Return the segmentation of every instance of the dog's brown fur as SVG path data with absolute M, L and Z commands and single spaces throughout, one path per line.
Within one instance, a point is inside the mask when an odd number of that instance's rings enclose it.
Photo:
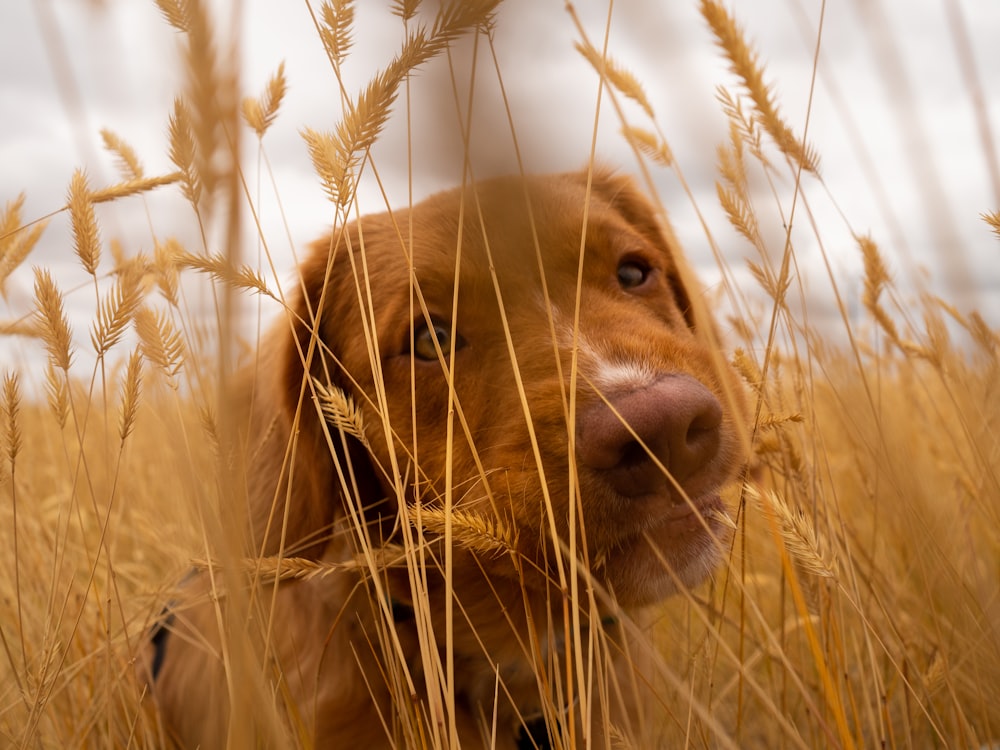
M 361 527 L 373 548 L 412 535 L 416 507 L 452 507 L 516 534 L 517 554 L 470 552 L 457 529 L 447 565 L 443 541 L 423 548 L 423 566 L 391 568 L 375 580 L 350 570 L 257 591 L 271 645 L 261 672 L 286 706 L 298 740 L 321 747 L 411 746 L 422 741 L 413 726 L 468 746 L 514 747 L 522 723 L 543 712 L 551 731 L 595 732 L 595 747 L 626 728 L 634 699 L 623 685 L 606 697 L 581 697 L 562 679 L 567 672 L 566 622 L 582 616 L 583 635 L 601 629 L 621 667 L 622 626 L 608 616 L 637 610 L 705 577 L 719 560 L 718 490 L 744 462 L 739 433 L 744 411 L 736 378 L 715 353 L 712 324 L 699 318 L 671 247 L 648 204 L 627 179 L 597 172 L 588 191 L 587 173 L 494 180 L 434 196 L 410 210 L 366 217 L 316 247 L 304 265 L 292 323 L 282 322 L 262 345 L 262 362 L 246 388 L 253 405 L 245 452 L 252 546 L 259 553 L 342 563 L 357 558 Z M 201 574 L 176 609 L 153 692 L 170 729 L 181 745 L 221 746 L 227 736 L 237 654 L 226 654 L 219 633 L 226 609 L 210 603 L 208 578 Z M 365 440 L 359 441 L 324 421 L 316 405 L 316 383 L 350 394 L 365 416 Z M 590 722 L 554 716 L 559 707 L 593 708 Z M 565 598 L 575 583 L 585 593 L 589 579 L 609 596 Z M 573 575 L 566 552 L 568 547 L 593 570 Z M 425 315 L 442 329 L 436 352 Z M 455 680 L 447 697 L 448 638 Z M 448 369 L 455 370 L 450 399 Z

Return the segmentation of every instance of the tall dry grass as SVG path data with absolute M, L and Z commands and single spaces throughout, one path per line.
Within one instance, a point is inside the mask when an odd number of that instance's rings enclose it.
M 857 232 L 855 250 L 864 261 L 864 316 L 850 316 L 841 301 L 843 344 L 832 343 L 802 315 L 791 229 L 777 250 L 763 238 L 749 181 L 769 184 L 775 204 L 808 215 L 810 198 L 824 192 L 818 154 L 784 121 L 759 56 L 723 5 L 703 0 L 701 10 L 741 85 L 717 92 L 731 135 L 718 149 L 718 197 L 732 228 L 713 227 L 709 237 L 735 230 L 752 250 L 753 293 L 728 283 L 735 364 L 754 400 L 755 481 L 729 494 L 737 531 L 726 565 L 709 584 L 660 606 L 650 634 L 658 659 L 642 668 L 656 709 L 645 717 L 664 747 L 981 747 L 1000 741 L 1000 336 L 983 319 L 927 292 L 914 301 L 897 290 L 876 241 Z M 238 587 L 240 564 L 265 577 L 329 575 L 323 566 L 294 559 L 244 561 L 235 543 L 226 544 L 228 484 L 226 386 L 240 347 L 234 311 L 247 300 L 281 304 L 285 294 L 266 259 L 262 269 L 241 265 L 239 223 L 252 204 L 239 154 L 240 132 L 258 137 L 263 152 L 288 84 L 280 66 L 259 97 L 240 98 L 239 72 L 222 52 L 238 41 L 222 36 L 202 3 L 157 0 L 166 20 L 184 36 L 189 85 L 167 115 L 171 173 L 149 177 L 126 140 L 106 130 L 103 141 L 120 163 L 121 181 L 95 188 L 82 170 L 73 175 L 64 207 L 45 220 L 70 223 L 78 262 L 91 278 L 94 298 L 87 358 L 80 357 L 60 280 L 43 268 L 35 270 L 35 308 L 3 324 L 3 334 L 31 337 L 48 362 L 43 372 L 4 372 L 0 404 L 0 526 L 4 541 L 0 597 L 0 738 L 11 747 L 165 746 L 165 734 L 133 669 L 139 643 L 186 569 L 222 563 Z M 340 222 L 348 220 L 359 174 L 376 169 L 369 152 L 414 70 L 470 33 L 488 49 L 495 2 L 458 3 L 429 18 L 405 1 L 395 6 L 408 33 L 400 50 L 357 96 L 343 88 L 344 120 L 332 130 L 302 130 L 306 145 Z M 95 204 L 137 200 L 154 188 L 180 191 L 205 244 L 193 248 L 154 234 L 151 252 L 116 247 L 102 237 Z M 647 121 L 621 123 L 643 170 L 668 169 L 686 186 L 641 83 L 592 42 L 578 23 L 580 51 L 602 77 L 612 107 L 622 114 L 621 98 L 638 104 Z M 46 227 L 13 200 L 0 217 L 0 284 L 30 257 Z M 422 530 L 489 553 L 510 544 L 506 531 L 465 517 L 424 511 Z M 315 12 L 317 30 L 336 74 L 351 51 L 352 3 L 328 0 Z M 210 290 L 216 325 L 203 326 L 188 299 L 197 282 Z M 415 564 L 413 550 L 372 550 L 358 565 Z M 358 430 L 359 411 L 328 393 L 323 402 L 346 430 Z M 410 744 L 447 745 L 448 734 L 420 734 L 416 714 Z M 1000 235 L 998 213 L 985 211 L 983 218 Z M 273 726 L 275 744 L 297 742 Z M 254 710 L 260 694 L 235 703 Z M 727 279 L 734 270 L 715 250 Z

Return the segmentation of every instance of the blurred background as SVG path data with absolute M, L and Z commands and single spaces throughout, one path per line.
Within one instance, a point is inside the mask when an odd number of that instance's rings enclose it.
M 859 313 L 863 261 L 851 233 L 869 234 L 880 244 L 901 294 L 936 293 L 964 312 L 977 308 L 992 326 L 1000 325 L 1000 245 L 979 214 L 1000 210 L 998 148 L 1000 3 L 977 0 L 858 0 L 826 4 L 815 0 L 755 0 L 730 6 L 759 53 L 783 116 L 820 153 L 820 178 L 803 175 L 805 202 L 797 206 L 792 235 L 811 325 L 835 337 L 844 330 L 827 275 L 833 273 L 851 316 Z M 416 76 L 372 154 L 379 181 L 369 169 L 358 193 L 361 214 L 407 203 L 462 182 L 464 147 L 459 123 L 472 91 L 471 170 L 476 178 L 517 171 L 512 127 L 527 171 L 577 170 L 588 162 L 593 144 L 597 160 L 625 172 L 640 173 L 608 96 L 599 97 L 599 77 L 573 46 L 582 36 L 564 2 L 556 0 L 506 0 L 497 17 L 492 44 L 464 40 L 449 57 L 436 59 Z M 29 221 L 61 209 L 74 168 L 85 167 L 92 189 L 120 181 L 113 159 L 102 147 L 100 129 L 110 129 L 135 149 L 149 176 L 169 173 L 167 124 L 174 97 L 184 90 L 179 34 L 167 24 L 153 0 L 5 0 L 0 6 L 0 205 L 26 194 L 22 216 Z M 716 148 L 729 138 L 716 87 L 739 88 L 694 1 L 620 0 L 574 4 L 583 32 L 599 50 L 607 33 L 607 54 L 640 81 L 655 112 L 656 121 L 695 200 L 689 200 L 674 169 L 652 167 L 656 188 L 694 267 L 711 291 L 723 278 L 697 213 L 701 212 L 728 268 L 752 287 L 743 259 L 757 254 L 729 225 L 716 199 Z M 292 278 L 293 255 L 330 226 L 335 214 L 313 170 L 301 130 L 332 130 L 341 116 L 341 91 L 314 26 L 319 2 L 220 2 L 217 11 L 237 46 L 242 95 L 258 95 L 282 61 L 289 87 L 276 121 L 260 143 L 248 128 L 242 140 L 244 173 L 282 283 Z M 68 218 L 53 219 L 35 251 L 4 283 L 0 320 L 20 320 L 33 309 L 33 266 L 48 266 L 66 295 L 67 312 L 84 349 L 94 298 L 72 249 Z M 153 251 L 153 239 L 175 236 L 191 249 L 201 246 L 189 206 L 174 187 L 98 207 L 103 242 L 118 241 L 126 254 Z M 356 10 L 354 45 L 341 74 L 352 97 L 398 52 L 405 32 L 387 3 L 365 1 Z M 755 208 L 773 260 L 780 259 L 795 186 L 791 178 L 770 185 L 757 175 Z M 0 361 L 4 368 L 31 368 L 45 360 L 36 341 L 0 336 Z M 256 263 L 259 234 L 247 218 L 245 262 Z M 655 127 L 638 106 L 625 105 L 628 122 L 651 131 Z

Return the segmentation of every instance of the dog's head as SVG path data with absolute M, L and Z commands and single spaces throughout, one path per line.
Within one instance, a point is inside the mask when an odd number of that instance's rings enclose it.
M 341 467 L 324 473 L 305 467 L 305 474 L 326 476 L 327 488 L 293 497 L 293 503 L 324 507 L 288 507 L 289 529 L 303 537 L 340 515 L 345 489 L 356 506 L 385 521 L 402 502 L 442 508 L 447 492 L 453 508 L 516 531 L 519 552 L 535 567 L 551 573 L 558 550 L 575 549 L 624 604 L 647 603 L 700 580 L 717 564 L 724 527 L 717 519 L 720 489 L 743 463 L 740 433 L 744 409 L 737 380 L 717 354 L 712 322 L 700 319 L 677 257 L 649 205 L 628 180 L 602 173 L 579 174 L 493 180 L 434 196 L 408 211 L 364 217 L 320 245 L 302 268 L 303 292 L 297 304 L 297 331 L 284 352 L 285 410 L 299 414 L 299 442 L 320 447 L 307 458 Z M 315 389 L 301 386 L 306 371 L 315 382 L 350 395 L 365 417 L 363 441 L 343 434 L 308 401 Z

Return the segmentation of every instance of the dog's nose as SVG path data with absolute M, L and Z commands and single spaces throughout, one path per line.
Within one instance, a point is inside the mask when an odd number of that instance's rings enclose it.
M 673 484 L 657 463 L 666 468 L 679 485 L 693 477 L 713 459 L 719 451 L 723 412 L 719 401 L 706 387 L 689 375 L 677 374 L 662 377 L 650 386 L 610 396 L 579 413 L 577 417 L 577 455 L 581 464 L 600 473 L 614 491 L 628 498 L 659 494 L 676 496 Z

